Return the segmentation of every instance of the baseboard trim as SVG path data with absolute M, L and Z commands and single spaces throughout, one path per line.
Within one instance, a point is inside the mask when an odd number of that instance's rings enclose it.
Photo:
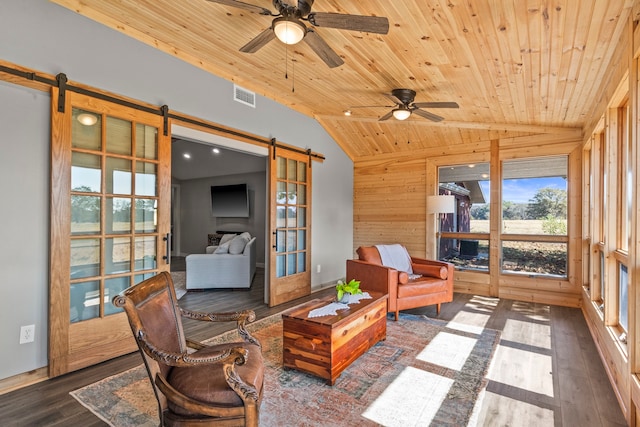
M 28 386 L 44 381 L 48 379 L 48 367 L 44 367 L 20 374 L 0 380 L 0 395 Z

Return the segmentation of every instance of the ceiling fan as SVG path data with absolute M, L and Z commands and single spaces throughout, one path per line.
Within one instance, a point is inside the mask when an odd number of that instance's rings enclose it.
M 409 89 L 393 89 L 390 94 L 386 95 L 397 105 L 384 107 L 395 107 L 391 111 L 381 117 L 378 121 L 385 121 L 392 117 L 398 120 L 406 120 L 414 113 L 420 116 L 435 122 L 441 121 L 445 118 L 421 109 L 424 108 L 460 108 L 456 102 L 414 102 L 416 91 Z
M 388 19 L 383 17 L 317 12 L 310 12 L 315 0 L 298 0 L 296 7 L 279 0 L 273 0 L 273 6 L 277 9 L 277 13 L 273 13 L 269 9 L 235 0 L 209 0 L 211 2 L 239 8 L 263 15 L 274 16 L 271 26 L 259 34 L 240 49 L 241 52 L 254 53 L 276 37 L 285 44 L 295 44 L 303 40 L 331 69 L 345 63 L 328 44 L 323 40 L 313 27 L 321 27 L 368 32 L 387 35 L 389 27 Z M 308 27 L 301 21 L 307 21 L 312 27 Z

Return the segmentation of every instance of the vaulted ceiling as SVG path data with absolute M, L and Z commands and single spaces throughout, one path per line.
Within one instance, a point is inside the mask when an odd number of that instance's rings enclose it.
M 323 27 L 313 28 L 345 63 L 330 69 L 304 41 L 288 47 L 274 38 L 255 53 L 243 53 L 238 50 L 271 25 L 272 18 L 245 9 L 203 0 L 51 0 L 57 3 L 221 77 L 315 118 L 353 159 L 425 148 L 468 144 L 504 137 L 567 132 L 578 134 L 592 115 L 597 101 L 602 98 L 601 87 L 619 39 L 628 28 L 628 18 L 634 8 L 634 0 L 365 0 L 315 0 L 312 11 L 384 17 L 389 20 L 389 31 L 385 35 Z M 444 117 L 444 121 L 434 122 L 414 114 L 406 121 L 378 119 L 390 111 L 393 104 L 386 95 L 394 88 L 409 88 L 416 91 L 415 102 L 450 101 L 458 103 L 459 109 L 433 109 L 429 111 Z M 273 2 L 267 0 L 243 0 L 274 12 Z M 352 116 L 343 115 L 346 110 L 352 110 Z

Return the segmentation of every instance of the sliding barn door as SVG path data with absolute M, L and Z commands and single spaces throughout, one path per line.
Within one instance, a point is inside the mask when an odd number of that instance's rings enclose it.
M 170 218 L 170 138 L 162 133 L 163 117 L 71 92 L 66 93 L 63 111 L 59 111 L 57 88 L 52 95 L 51 222 L 50 309 L 49 318 L 49 374 L 55 377 L 135 350 L 136 346 L 124 312 L 112 305 L 111 300 L 121 291 L 168 268 L 167 246 Z
M 269 305 L 274 306 L 310 294 L 311 288 L 310 260 L 311 200 L 311 172 L 309 156 L 279 149 L 276 156 L 271 155 L 270 174 L 271 236 L 270 259 Z

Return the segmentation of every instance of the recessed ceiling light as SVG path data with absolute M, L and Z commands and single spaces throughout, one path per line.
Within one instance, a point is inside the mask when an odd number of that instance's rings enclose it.
M 213 148 L 212 151 L 214 154 L 219 154 L 220 152 L 221 151 L 217 148 Z
M 468 167 L 470 168 L 474 168 L 475 166 L 475 164 L 469 164 Z
M 351 110 L 345 110 L 344 113 L 345 116 L 351 116 L 352 114 Z
M 186 159 L 190 159 L 191 157 L 192 156 L 188 153 L 183 153 L 183 157 Z
M 481 176 L 481 177 L 486 179 L 487 178 L 489 177 L 489 174 L 483 173 Z

